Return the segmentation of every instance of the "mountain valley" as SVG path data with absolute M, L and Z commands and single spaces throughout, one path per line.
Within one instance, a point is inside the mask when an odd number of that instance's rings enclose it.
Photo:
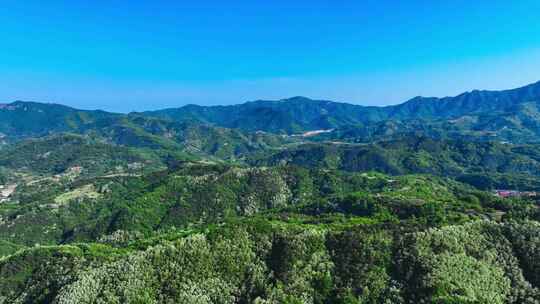
M 185 106 L 177 108 L 127 114 L 74 109 L 63 105 L 18 101 L 0 106 L 0 303 L 345 303 L 539 303 L 540 295 L 540 82 L 520 88 L 502 91 L 474 91 L 447 98 L 415 98 L 395 106 L 372 107 L 295 97 L 278 101 L 256 101 L 230 106 Z

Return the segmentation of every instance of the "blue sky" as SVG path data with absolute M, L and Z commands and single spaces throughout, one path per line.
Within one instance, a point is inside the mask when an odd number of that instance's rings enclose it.
M 3 0 L 0 14 L 0 101 L 7 102 L 19 99 L 61 103 L 82 108 L 99 108 L 121 112 L 179 106 L 189 103 L 206 104 L 234 104 L 256 99 L 278 99 L 298 95 L 368 105 L 384 105 L 398 103 L 417 95 L 446 96 L 474 89 L 499 89 L 515 87 L 540 80 L 540 1 L 459 0 L 437 1 L 404 0 L 354 1 L 156 1 L 19 1 Z

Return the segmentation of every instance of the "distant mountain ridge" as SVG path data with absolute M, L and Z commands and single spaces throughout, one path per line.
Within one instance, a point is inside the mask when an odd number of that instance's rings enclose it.
M 64 105 L 17 101 L 0 107 L 0 139 L 6 142 L 15 142 L 28 139 L 61 135 L 68 133 L 87 135 L 98 138 L 104 142 L 109 144 L 137 148 L 182 152 L 186 152 L 193 156 L 214 157 L 222 159 L 232 159 L 254 150 L 265 149 L 285 143 L 287 139 L 272 134 L 252 133 L 187 121 L 172 121 L 135 114 L 124 114 L 112 113 L 99 110 L 79 110 Z
M 203 106 L 189 105 L 178 108 L 166 109 L 141 113 L 145 115 L 174 120 L 194 120 L 231 128 L 238 128 L 250 131 L 258 130 L 281 133 L 291 133 L 321 129 L 329 129 L 349 125 L 370 123 L 388 120 L 405 120 L 416 119 L 431 120 L 456 118 L 466 115 L 475 115 L 485 113 L 502 113 L 513 112 L 518 105 L 531 102 L 537 106 L 540 101 L 540 82 L 519 88 L 501 91 L 475 91 L 464 93 L 454 97 L 437 98 L 433 97 L 416 97 L 401 104 L 382 107 L 357 105 L 321 100 L 314 100 L 304 97 L 296 97 L 275 101 L 259 100 L 238 105 L 224 106 Z
M 476 90 L 464 93 L 454 97 L 434 98 L 436 97 L 416 97 L 404 103 L 394 106 L 389 106 L 395 111 L 391 111 L 390 118 L 408 116 L 407 118 L 425 118 L 426 115 L 436 116 L 438 118 L 448 118 L 461 116 L 467 114 L 471 114 L 492 111 L 505 111 L 519 104 L 527 102 L 540 102 L 540 81 L 526 86 L 514 89 L 499 91 L 482 91 Z
M 57 132 L 74 131 L 82 129 L 85 125 L 89 125 L 106 119 L 117 118 L 122 115 L 99 110 L 81 110 L 58 104 L 20 101 L 7 104 L 0 105 L 0 132 L 9 137 L 28 137 L 42 135 L 52 132 Z
M 149 118 L 178 123 L 188 123 L 192 125 L 206 125 L 253 132 L 260 131 L 282 134 L 293 134 L 316 130 L 324 130 L 354 127 L 364 129 L 369 129 L 383 122 L 400 122 L 390 124 L 405 125 L 404 129 L 413 129 L 418 125 L 434 128 L 443 133 L 449 126 L 453 128 L 457 124 L 458 132 L 472 133 L 483 132 L 491 136 L 491 133 L 513 131 L 509 136 L 499 136 L 502 141 L 519 135 L 528 140 L 540 138 L 540 81 L 520 88 L 501 91 L 472 91 L 453 97 L 436 98 L 432 97 L 416 97 L 401 104 L 382 107 L 357 105 L 321 100 L 314 100 L 299 96 L 277 101 L 261 100 L 226 106 L 209 106 L 187 105 L 182 107 L 137 113 L 123 114 L 111 113 L 99 110 L 80 110 L 63 105 L 21 101 L 0 105 L 0 133 L 7 137 L 20 138 L 45 135 L 57 132 L 85 132 L 97 128 L 104 128 L 126 119 L 134 122 L 133 117 L 142 117 Z M 144 123 L 142 118 L 136 121 Z M 383 127 L 382 133 L 388 133 Z M 417 121 L 411 126 L 412 120 Z

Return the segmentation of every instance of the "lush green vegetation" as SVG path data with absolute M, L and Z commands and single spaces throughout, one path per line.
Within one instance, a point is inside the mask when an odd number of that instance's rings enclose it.
M 533 191 L 540 191 L 539 101 L 539 83 L 519 89 L 499 92 L 474 91 L 453 98 L 433 99 L 417 98 L 397 106 L 378 108 L 311 100 L 299 97 L 277 102 L 259 101 L 234 106 L 214 107 L 191 106 L 146 113 L 114 114 L 101 111 L 82 111 L 59 105 L 19 102 L 0 106 L 0 265 L 0 303 L 246 303 L 329 304 L 390 303 L 516 303 L 540 303 L 540 197 Z M 323 129 L 336 129 L 293 136 L 289 134 Z M 492 189 L 507 189 L 505 198 L 495 194 Z
M 192 125 L 211 125 L 253 132 L 260 131 L 291 134 L 315 130 L 337 129 L 329 134 L 323 134 L 323 138 L 338 140 L 367 142 L 384 138 L 393 138 L 417 132 L 434 137 L 443 138 L 510 141 L 523 143 L 540 141 L 540 118 L 538 104 L 540 100 L 540 82 L 520 88 L 503 91 L 476 91 L 465 93 L 455 97 L 437 98 L 429 98 L 417 97 L 398 105 L 383 107 L 370 107 L 320 100 L 313 100 L 303 97 L 295 97 L 278 101 L 265 101 L 261 100 L 237 105 L 208 107 L 192 105 L 176 108 L 125 115 L 96 111 L 84 111 L 54 104 L 43 104 L 31 102 L 16 102 L 1 106 L 0 111 L 0 132 L 11 138 L 16 138 L 42 135 L 52 132 L 85 132 L 91 129 L 101 129 L 105 128 L 126 140 L 141 136 L 141 130 L 153 134 L 164 126 L 170 129 L 179 129 L 170 124 L 186 123 Z M 143 137 L 148 145 L 156 140 L 146 135 Z
M 252 156 L 249 162 L 253 164 L 264 165 L 294 164 L 301 166 L 317 168 L 330 168 L 356 172 L 369 171 L 376 171 L 396 175 L 415 173 L 424 173 L 455 178 L 485 190 L 496 188 L 525 190 L 530 189 L 539 189 L 540 183 L 538 177 L 540 173 L 540 146 L 535 144 L 525 145 L 516 145 L 494 142 L 481 142 L 454 140 L 441 140 L 423 136 L 406 136 L 396 140 L 383 141 L 366 144 L 309 143 L 286 149 L 273 154 L 263 153 Z
M 379 174 L 354 174 L 336 171 L 312 170 L 295 167 L 249 168 L 188 163 L 174 170 L 155 173 L 144 177 L 130 176 L 115 176 L 76 180 L 72 182 L 58 184 L 49 180 L 23 185 L 13 197 L 14 203 L 5 203 L 1 209 L 4 221 L 0 225 L 0 235 L 11 242 L 27 245 L 63 243 L 69 241 L 90 241 L 119 230 L 149 234 L 156 230 L 217 223 L 239 216 L 249 216 L 263 213 L 273 217 L 281 213 L 293 213 L 309 218 L 339 214 L 389 220 L 409 219 L 434 211 L 441 212 L 456 221 L 466 209 L 496 206 L 495 198 L 459 183 L 435 177 L 414 175 L 395 178 Z M 428 220 L 435 221 L 447 221 L 441 217 Z
M 65 303 L 333 303 L 535 303 L 539 300 L 537 253 L 531 246 L 537 246 L 540 227 L 536 222 L 510 223 L 478 222 L 420 231 L 399 226 L 361 225 L 339 229 L 255 220 L 227 224 L 201 232 L 191 231 L 172 231 L 149 242 L 133 241 L 123 246 L 99 243 L 39 247 L 23 250 L 0 261 L 0 271 L 5 279 L 0 282 L 1 295 L 6 303 L 33 303 L 46 302 Z
M 81 167 L 79 173 L 84 176 L 92 176 L 103 175 L 108 173 L 133 172 L 141 173 L 143 168 L 151 170 L 165 167 L 157 152 L 138 150 L 126 147 L 111 145 L 96 138 L 71 134 L 64 134 L 35 139 L 24 140 L 0 150 L 0 166 L 4 168 L 4 172 L 9 171 L 15 171 L 44 176 L 48 175 L 65 173 L 77 167 Z
M 538 142 L 540 121 L 538 106 L 540 99 L 540 82 L 520 88 L 503 91 L 476 91 L 465 93 L 455 97 L 437 98 L 429 98 L 417 97 L 398 105 L 383 107 L 370 107 L 320 100 L 312 100 L 302 97 L 295 97 L 278 101 L 256 101 L 238 105 L 209 107 L 190 105 L 181 108 L 161 110 L 143 113 L 146 115 L 179 121 L 186 120 L 204 122 L 230 128 L 238 128 L 250 131 L 260 130 L 277 133 L 296 133 L 314 130 L 331 129 L 338 129 L 338 132 L 328 134 L 333 138 L 361 139 L 363 141 L 379 140 L 383 137 L 395 135 L 400 136 L 407 133 L 422 132 L 431 136 L 476 138 L 496 140 L 507 140 L 523 142 L 534 141 Z
M 503 199 L 452 180 L 428 175 L 405 175 L 394 177 L 378 173 L 353 173 L 287 166 L 267 168 L 255 168 L 197 163 L 184 163 L 173 169 L 142 176 L 121 176 L 80 179 L 56 188 L 51 184 L 26 186 L 17 197 L 18 203 L 3 204 L 0 227 L 6 255 L 0 262 L 0 298 L 6 303 L 384 303 L 413 303 L 434 301 L 438 303 L 531 303 L 539 299 L 536 263 L 540 227 L 536 221 L 540 218 L 536 202 L 526 199 Z

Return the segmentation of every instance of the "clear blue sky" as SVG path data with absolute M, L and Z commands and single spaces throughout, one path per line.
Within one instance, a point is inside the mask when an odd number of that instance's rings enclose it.
M 3 0 L 0 15 L 0 101 L 7 102 L 18 99 L 62 103 L 81 108 L 101 108 L 114 111 L 126 111 L 178 106 L 188 103 L 207 104 L 233 104 L 255 99 L 276 99 L 299 95 L 369 105 L 383 105 L 397 103 L 418 95 L 452 95 L 471 89 L 499 89 L 520 86 L 540 79 L 540 1 L 459 0 L 437 1 L 428 0 L 328 1 L 233 1 L 59 1 Z

